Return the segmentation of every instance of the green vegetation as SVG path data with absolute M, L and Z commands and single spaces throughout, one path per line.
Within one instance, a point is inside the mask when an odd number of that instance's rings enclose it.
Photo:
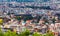
M 0 25 L 3 24 L 3 19 L 0 19 Z
M 20 21 L 22 18 L 24 21 L 33 19 L 33 17 L 31 16 L 17 16 L 14 18 Z
M 20 34 L 18 34 L 15 32 L 13 32 L 9 30 L 6 32 L 2 32 L 1 27 L 0 30 L 0 36 L 29 36 L 30 35 L 30 31 L 29 30 L 23 31 L 25 32 L 20 32 Z M 44 33 L 46 34 L 40 34 L 39 32 L 35 32 L 31 35 L 34 36 L 54 36 L 52 32 Z
M 36 32 L 31 36 L 42 36 L 42 34 L 40 34 L 37 32 Z
M 17 35 L 20 36 L 29 36 L 30 35 L 30 31 L 29 30 L 25 30 L 27 31 L 22 32 L 19 34 Z
M 14 18 L 16 18 L 16 19 L 20 21 L 21 19 L 22 18 L 18 16 Z

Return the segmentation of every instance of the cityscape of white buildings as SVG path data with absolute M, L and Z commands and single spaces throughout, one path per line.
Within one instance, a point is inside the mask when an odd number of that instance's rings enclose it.
M 10 2 L 7 2 L 7 0 L 2 0 L 2 2 L 0 2 L 0 15 L 4 15 L 6 17 L 10 19 L 10 17 L 8 15 L 6 15 L 6 13 L 15 13 L 15 14 L 39 14 L 40 15 L 40 14 L 46 14 L 46 12 L 50 11 L 49 12 L 60 13 L 60 10 L 59 10 L 60 9 L 60 0 L 50 0 L 46 2 L 42 2 L 42 0 L 38 0 L 38 1 L 37 0 L 34 0 L 34 2 L 15 2 L 19 0 L 13 0 L 14 1 L 10 0 Z M 21 30 L 19 29 L 20 28 L 18 24 L 18 21 L 16 19 L 11 19 L 11 21 L 7 22 L 8 25 L 7 26 L 9 26 L 11 28 L 12 26 L 18 26 L 17 28 L 14 28 L 19 30 Z M 45 8 L 43 8 L 43 7 L 47 7 L 47 8 L 50 7 L 49 9 L 45 9 Z M 22 30 L 25 26 L 21 26 Z M 43 9 L 40 9 L 41 6 Z M 24 24 L 23 21 L 21 23 Z M 37 9 L 36 7 L 38 7 Z M 8 23 L 10 23 L 9 25 Z M 44 6 L 42 7 L 42 6 Z M 50 8 L 52 8 L 50 9 Z M 34 17 L 34 15 L 33 16 Z M 1 0 L 0 0 L 1 1 Z M 4 24 L 5 24 L 5 23 Z M 28 25 L 29 26 L 29 25 Z M 33 28 L 34 28 L 34 27 Z
M 44 0 L 39 0 L 37 1 L 37 0 L 34 0 L 34 2 L 16 2 L 16 1 L 19 1 L 19 0 L 9 0 L 9 3 L 8 0 L 0 0 L 0 12 L 6 12 L 7 14 L 9 11 L 10 13 L 12 12 L 17 14 L 24 14 L 28 12 L 29 13 L 32 14 L 32 13 L 37 13 L 40 14 L 40 12 L 47 12 L 48 11 L 47 9 L 39 9 L 39 8 L 38 9 L 32 9 L 32 8 L 29 8 L 25 6 L 37 6 L 37 7 L 41 7 L 41 6 L 49 6 L 50 8 L 54 10 L 49 10 L 53 12 L 60 12 L 59 8 L 60 9 L 60 0 L 46 0 L 45 3 Z M 24 1 L 24 0 L 22 0 L 22 1 Z M 14 9 L 13 7 L 15 7 Z M 22 6 L 23 8 L 21 8 Z M 21 0 L 20 0 L 21 1 Z M 29 1 L 29 0 L 28 0 Z M 17 6 L 17 7 L 16 6 Z

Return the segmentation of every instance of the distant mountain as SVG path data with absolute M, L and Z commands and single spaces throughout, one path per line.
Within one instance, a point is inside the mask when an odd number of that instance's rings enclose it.
M 34 0 L 0 0 L 0 2 L 14 2 L 12 1 L 21 2 L 34 2 Z
M 10 2 L 14 1 L 19 2 L 46 2 L 51 0 L 0 0 L 0 2 L 5 2 L 3 1 Z

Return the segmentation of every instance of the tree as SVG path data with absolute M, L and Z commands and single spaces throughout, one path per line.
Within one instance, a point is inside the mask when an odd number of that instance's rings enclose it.
M 20 21 L 21 19 L 21 17 L 19 16 L 17 16 L 14 18 Z
M 30 35 L 30 31 L 28 30 L 24 31 L 26 32 L 22 32 L 17 36 L 29 36 Z
M 40 34 L 37 32 L 36 32 L 31 36 L 42 36 L 42 34 Z
M 0 19 L 0 25 L 3 24 L 3 19 Z
M 9 30 L 10 31 L 5 32 L 4 35 L 5 36 L 17 36 L 16 32 L 13 32 Z
M 13 32 L 9 30 L 8 31 L 4 33 L 4 31 L 3 33 L 0 27 L 0 36 L 29 36 L 30 35 L 30 31 L 28 30 L 21 32 L 19 33 L 21 34 L 16 34 L 16 32 Z M 42 34 L 41 34 L 38 32 L 33 33 L 32 36 L 54 36 L 54 34 L 50 31 L 46 32 L 48 33 Z
M 53 31 L 48 31 L 46 34 L 46 36 L 53 36 L 55 35 L 51 32 Z
M 3 34 L 2 30 L 0 26 L 0 36 L 4 36 L 4 32 Z

